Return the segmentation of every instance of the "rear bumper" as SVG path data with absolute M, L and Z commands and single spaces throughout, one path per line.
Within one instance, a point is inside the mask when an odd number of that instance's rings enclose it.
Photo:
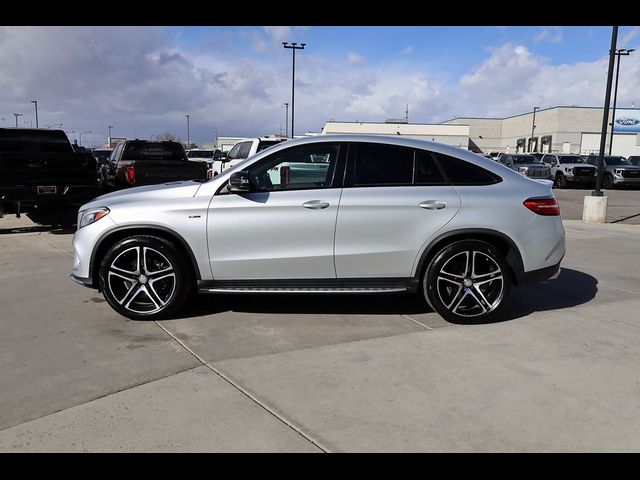
M 519 274 L 516 279 L 516 284 L 519 286 L 542 281 L 552 279 L 557 277 L 560 271 L 560 261 L 557 264 L 528 272 L 524 272 Z
M 95 288 L 93 285 L 93 279 L 91 278 L 86 278 L 77 276 L 73 274 L 69 274 L 72 281 L 81 285 L 85 286 L 89 288 Z
M 37 194 L 37 186 L 22 186 L 0 187 L 0 203 L 15 203 L 19 202 L 27 204 L 44 204 L 67 203 L 77 201 L 81 204 L 103 193 L 98 184 L 82 185 L 65 185 L 55 184 L 58 193 L 52 194 Z M 43 181 L 43 185 L 48 184 Z

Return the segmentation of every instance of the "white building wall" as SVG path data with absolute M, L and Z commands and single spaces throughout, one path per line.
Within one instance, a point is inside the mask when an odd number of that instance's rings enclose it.
M 633 155 L 640 155 L 640 134 L 632 133 L 627 133 L 625 134 L 619 133 L 614 134 L 612 154 L 627 157 Z M 584 154 L 599 153 L 601 135 L 597 133 L 584 133 L 581 137 L 581 144 L 579 153 Z M 607 155 L 609 151 L 608 144 L 605 148 L 605 155 Z
M 358 134 L 381 135 L 401 135 L 410 137 L 435 141 L 467 149 L 469 136 L 469 125 L 431 124 L 403 124 L 381 123 L 353 122 L 327 122 L 322 130 L 321 135 L 334 134 Z

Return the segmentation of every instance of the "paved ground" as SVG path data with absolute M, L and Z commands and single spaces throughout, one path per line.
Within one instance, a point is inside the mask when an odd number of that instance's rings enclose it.
M 640 287 L 638 280 L 640 227 L 625 224 L 587 225 L 580 221 L 566 221 L 568 250 L 559 279 L 534 286 L 514 289 L 508 318 L 494 324 L 458 325 L 447 323 L 411 296 L 341 297 L 199 296 L 179 318 L 158 322 L 131 321 L 116 315 L 96 292 L 69 282 L 71 234 L 58 231 L 37 231 L 25 219 L 4 218 L 0 230 L 0 452 L 59 451 L 636 451 L 640 450 Z
M 634 189 L 627 188 L 623 189 L 608 190 L 604 192 L 608 199 L 607 222 L 610 223 L 640 224 L 640 190 L 636 188 Z M 554 192 L 560 204 L 563 219 L 582 220 L 584 196 L 590 196 L 593 189 L 585 189 L 570 188 L 566 189 L 554 189 Z

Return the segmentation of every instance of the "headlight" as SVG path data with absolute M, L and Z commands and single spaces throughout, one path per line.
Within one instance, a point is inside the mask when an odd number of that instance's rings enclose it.
M 95 222 L 109 214 L 110 210 L 106 207 L 100 207 L 81 211 L 79 214 L 78 229 L 91 224 Z
M 526 173 L 528 171 L 528 167 L 518 167 L 518 171 L 521 173 Z
M 623 171 L 624 170 L 619 169 L 615 169 L 614 174 L 617 176 L 621 176 Z
M 565 167 L 565 172 L 571 175 L 573 175 L 574 169 L 573 171 L 573 167 Z

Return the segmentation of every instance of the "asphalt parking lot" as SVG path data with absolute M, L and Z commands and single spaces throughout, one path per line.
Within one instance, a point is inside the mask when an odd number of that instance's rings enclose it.
M 627 224 L 638 220 L 640 202 L 612 211 L 612 203 L 626 201 L 624 195 L 640 196 L 638 191 L 611 192 L 609 206 L 610 224 L 590 226 L 574 218 L 576 205 L 588 190 L 557 191 L 567 231 L 567 253 L 558 279 L 513 290 L 508 317 L 494 324 L 460 325 L 447 323 L 412 296 L 197 296 L 177 318 L 158 322 L 131 321 L 115 314 L 98 293 L 70 282 L 72 232 L 30 226 L 28 219 L 0 219 L 0 452 L 63 451 L 284 451 L 288 452 L 439 451 L 636 451 L 640 450 L 640 283 L 639 226 Z

